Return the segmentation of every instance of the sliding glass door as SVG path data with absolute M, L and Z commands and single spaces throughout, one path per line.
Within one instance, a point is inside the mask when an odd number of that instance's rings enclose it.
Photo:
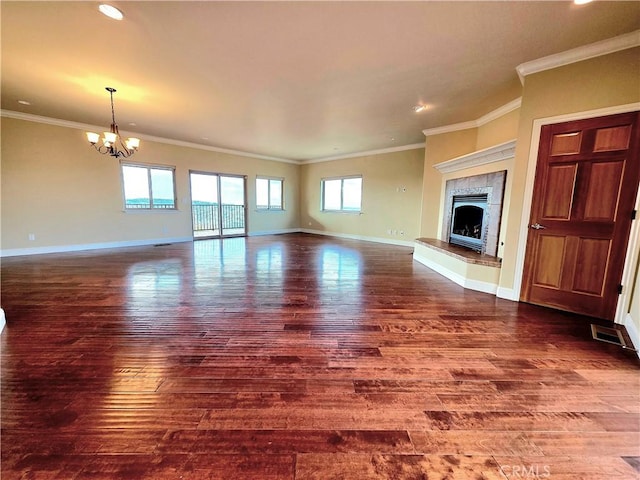
M 245 210 L 245 178 L 236 176 L 225 176 L 221 175 L 219 178 L 219 185 L 221 212 L 221 224 L 222 236 L 244 235 L 246 233 Z
M 234 236 L 242 236 L 246 234 L 246 202 L 245 198 L 246 180 L 245 176 L 228 175 L 200 172 L 190 172 L 190 178 L 192 205 L 193 234 L 195 239 Z

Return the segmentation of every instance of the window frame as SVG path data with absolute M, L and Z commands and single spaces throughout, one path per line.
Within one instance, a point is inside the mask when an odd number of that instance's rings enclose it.
M 320 212 L 355 214 L 362 214 L 362 201 L 364 186 L 363 174 L 357 174 L 355 175 L 351 175 L 321 178 Z M 360 179 L 360 205 L 358 210 L 344 208 L 344 181 L 355 178 Z M 325 208 L 325 181 L 334 181 L 336 180 L 341 180 L 340 189 L 340 209 L 329 209 Z
M 122 186 L 122 194 L 124 209 L 125 212 L 147 211 L 178 211 L 178 202 L 176 180 L 176 167 L 169 165 L 150 164 L 125 161 L 120 161 L 120 171 Z M 124 167 L 133 167 L 146 169 L 149 204 L 149 207 L 134 207 L 128 206 L 126 194 L 124 172 Z M 173 206 L 165 206 L 168 204 L 156 204 L 159 206 L 154 206 L 153 190 L 153 186 L 151 174 L 152 170 L 170 171 L 172 176 Z
M 267 176 L 261 175 L 256 175 L 256 210 L 261 211 L 285 211 L 285 196 L 284 183 L 285 179 L 282 177 Z M 267 199 L 268 203 L 267 207 L 258 205 L 258 180 L 267 180 Z M 281 190 L 280 193 L 280 206 L 271 206 L 271 181 L 279 181 Z

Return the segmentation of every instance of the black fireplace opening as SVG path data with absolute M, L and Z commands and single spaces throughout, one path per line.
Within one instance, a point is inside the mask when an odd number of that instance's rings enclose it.
M 486 211 L 488 197 L 486 193 L 479 195 L 469 195 L 453 196 L 453 202 L 450 237 L 448 242 L 461 246 L 482 252 L 483 248 L 484 239 Z

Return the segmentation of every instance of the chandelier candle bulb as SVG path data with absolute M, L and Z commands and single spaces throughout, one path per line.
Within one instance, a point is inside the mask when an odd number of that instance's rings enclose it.
M 92 144 L 96 144 L 99 141 L 100 135 L 96 133 L 92 132 L 86 132 L 87 137 L 88 141 Z
M 111 132 L 104 132 L 104 142 L 105 144 L 109 143 L 110 144 L 114 144 L 116 141 L 117 137 L 115 133 Z

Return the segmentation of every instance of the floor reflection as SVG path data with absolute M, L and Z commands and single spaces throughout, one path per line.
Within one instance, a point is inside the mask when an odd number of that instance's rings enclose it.
M 362 261 L 360 253 L 356 251 L 341 247 L 331 246 L 324 246 L 319 253 L 319 261 L 320 297 L 325 301 L 336 301 L 339 297 L 341 302 L 345 300 L 349 303 L 359 302 L 361 290 L 360 278 L 362 270 Z
M 255 260 L 255 272 L 256 280 L 263 284 L 276 287 L 282 287 L 284 279 L 284 270 L 283 256 L 284 258 L 283 246 L 280 242 L 260 248 L 256 253 Z
M 194 266 L 194 277 L 196 281 L 223 277 L 226 273 L 241 274 L 246 271 L 247 261 L 246 242 L 246 238 L 242 237 L 236 238 L 198 240 L 193 242 Z
M 127 292 L 130 302 L 136 305 L 149 306 L 162 304 L 164 300 L 180 294 L 183 284 L 184 271 L 181 259 L 174 258 L 134 263 L 129 268 L 126 279 L 128 288 Z

